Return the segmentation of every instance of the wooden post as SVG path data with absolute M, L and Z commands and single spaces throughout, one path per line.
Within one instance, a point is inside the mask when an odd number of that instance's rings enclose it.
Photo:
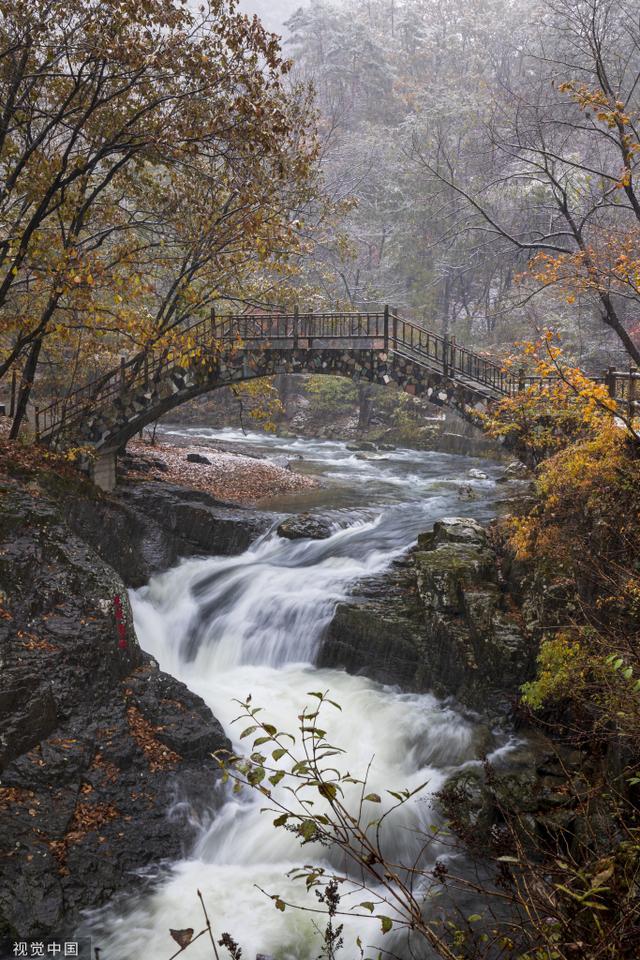
M 518 371 L 518 391 L 524 391 L 525 387 L 525 371 L 524 367 L 520 367 Z
M 384 349 L 386 353 L 388 351 L 389 343 L 389 306 L 385 304 L 384 311 L 384 326 L 383 330 L 384 344 Z
M 40 407 L 36 405 L 35 412 L 35 430 L 36 440 L 39 440 L 40 436 Z
M 124 392 L 125 386 L 125 364 L 126 364 L 124 355 L 120 357 L 120 383 L 121 391 Z
M 145 390 L 148 389 L 149 383 L 149 366 L 148 353 L 145 353 L 144 362 L 144 378 Z
M 216 318 L 216 312 L 214 307 L 212 307 L 210 315 L 210 335 L 212 340 L 216 339 L 215 338 Z
M 628 403 L 628 412 L 629 420 L 632 420 L 634 416 L 636 404 L 636 381 L 639 375 L 638 372 L 638 368 L 630 365 L 629 372 Z
M 392 308 L 393 319 L 392 320 L 392 335 L 393 343 L 397 346 L 398 338 L 398 320 L 396 308 Z
M 15 414 L 16 397 L 17 387 L 17 375 L 15 369 L 12 374 L 11 385 L 10 410 L 9 416 L 13 418 Z
M 456 359 L 456 336 L 452 336 L 450 342 L 450 357 L 449 361 L 450 365 L 455 373 Z
M 298 305 L 294 306 L 293 325 L 293 346 L 294 350 L 298 350 L 299 324 L 299 309 Z
M 443 357 L 442 359 L 443 373 L 445 377 L 449 377 L 449 344 L 450 342 L 448 333 L 443 336 Z

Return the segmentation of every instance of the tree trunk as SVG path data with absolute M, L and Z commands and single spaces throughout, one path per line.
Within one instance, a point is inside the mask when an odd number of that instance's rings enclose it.
M 369 428 L 374 406 L 372 385 L 368 383 L 359 385 L 359 413 L 358 430 L 364 432 Z
M 37 368 L 40 352 L 42 345 L 42 338 L 39 338 L 33 343 L 25 364 L 22 376 L 20 390 L 16 406 L 15 414 L 9 436 L 12 441 L 18 437 L 20 429 L 26 413 Z

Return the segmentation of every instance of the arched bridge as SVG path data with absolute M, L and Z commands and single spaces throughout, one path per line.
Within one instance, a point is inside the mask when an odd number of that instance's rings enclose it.
M 501 364 L 402 318 L 387 308 L 376 313 L 275 313 L 267 315 L 212 316 L 180 332 L 184 345 L 177 360 L 171 350 L 140 354 L 46 408 L 36 410 L 36 431 L 39 441 L 53 446 L 88 445 L 95 449 L 94 478 L 101 487 L 111 489 L 115 483 L 115 458 L 130 438 L 148 424 L 183 403 L 213 389 L 251 379 L 283 373 L 296 374 L 305 373 L 337 375 L 380 384 L 394 383 L 409 394 L 424 396 L 437 405 L 449 405 L 469 419 L 489 404 L 520 391 L 531 379 L 505 372 Z

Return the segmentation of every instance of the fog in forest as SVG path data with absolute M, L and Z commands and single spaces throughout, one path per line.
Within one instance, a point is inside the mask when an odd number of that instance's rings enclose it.
M 306 6 L 306 0 L 241 0 L 240 8 L 248 13 L 256 13 L 268 29 L 279 32 L 283 31 L 284 24 L 291 15 L 302 6 Z

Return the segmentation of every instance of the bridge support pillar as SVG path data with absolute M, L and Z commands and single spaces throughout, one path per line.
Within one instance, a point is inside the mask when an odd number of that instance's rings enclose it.
M 116 452 L 109 452 L 99 453 L 91 468 L 91 478 L 96 485 L 101 489 L 107 492 L 114 490 L 116 485 Z

